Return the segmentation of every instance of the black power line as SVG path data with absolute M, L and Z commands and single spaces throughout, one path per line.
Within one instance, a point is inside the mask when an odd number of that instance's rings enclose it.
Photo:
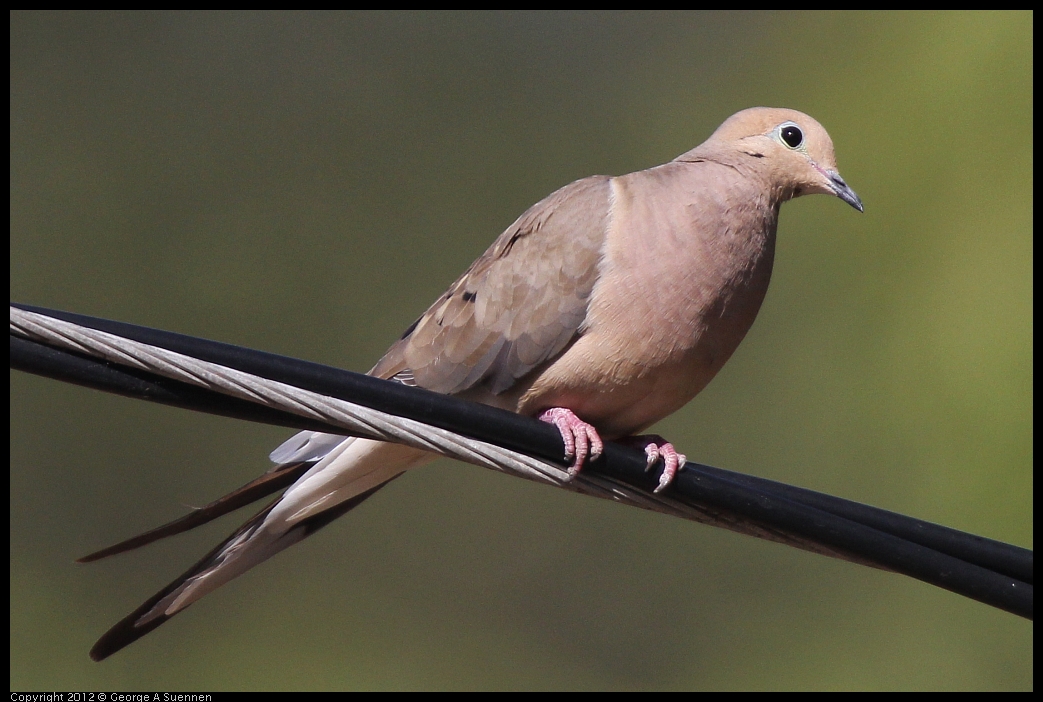
M 671 498 L 748 529 L 754 534 L 901 573 L 1030 619 L 1033 615 L 1033 562 L 1032 551 L 832 496 L 760 478 L 688 462 L 667 490 Z M 11 306 L 159 347 L 276 381 L 415 420 L 564 466 L 562 440 L 557 430 L 545 423 L 498 409 L 324 365 L 146 327 L 23 305 Z M 276 425 L 344 434 L 344 429 L 140 370 L 60 349 L 18 335 L 11 331 L 11 368 L 118 394 L 200 411 Z M 608 443 L 602 457 L 583 468 L 649 493 L 658 483 L 659 470 L 645 472 L 645 456 L 638 450 Z

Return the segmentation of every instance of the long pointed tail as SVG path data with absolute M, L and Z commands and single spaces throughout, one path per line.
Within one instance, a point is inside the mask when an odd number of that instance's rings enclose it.
M 227 553 L 235 545 L 249 539 L 277 503 L 276 500 L 255 516 L 183 574 L 109 629 L 95 644 L 90 651 L 90 657 L 95 661 L 101 661 L 154 630 L 186 607 L 189 603 L 179 604 L 178 598 L 193 581 L 220 567 L 223 563 Z M 240 562 L 238 568 L 225 571 L 221 583 L 213 584 L 215 588 L 282 550 L 300 541 L 349 511 L 388 483 L 385 482 L 303 522 L 297 527 L 269 543 L 249 562 Z
M 100 661 L 145 635 L 200 598 L 286 548 L 295 544 L 352 509 L 404 471 L 433 457 L 429 454 L 399 445 L 360 439 L 346 439 L 312 467 L 277 499 L 243 525 L 190 569 L 115 625 L 95 644 L 90 653 L 93 660 Z
M 175 520 L 149 531 L 77 559 L 76 563 L 88 563 L 139 548 L 164 538 L 188 531 L 290 486 L 315 464 L 295 463 L 281 465 L 226 495 Z

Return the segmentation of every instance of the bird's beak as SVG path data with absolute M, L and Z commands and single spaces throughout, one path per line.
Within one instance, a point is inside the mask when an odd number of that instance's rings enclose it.
M 864 212 L 863 204 L 859 197 L 846 183 L 837 171 L 827 170 L 829 171 L 820 171 L 827 177 L 836 196 L 856 209 L 860 212 Z

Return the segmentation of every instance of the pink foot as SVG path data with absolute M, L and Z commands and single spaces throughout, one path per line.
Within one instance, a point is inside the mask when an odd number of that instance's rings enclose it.
M 674 446 L 659 435 L 652 434 L 624 438 L 618 441 L 621 443 L 643 449 L 646 455 L 646 471 L 651 469 L 661 457 L 664 463 L 664 470 L 659 483 L 654 492 L 659 493 L 672 482 L 676 474 L 686 464 L 686 456 L 677 452 Z
M 552 408 L 545 411 L 538 416 L 539 420 L 554 425 L 559 431 L 565 446 L 565 459 L 571 463 L 568 472 L 570 478 L 574 478 L 579 472 L 588 456 L 593 459 L 599 458 L 603 450 L 603 442 L 595 428 L 577 417 L 571 410 L 564 408 Z

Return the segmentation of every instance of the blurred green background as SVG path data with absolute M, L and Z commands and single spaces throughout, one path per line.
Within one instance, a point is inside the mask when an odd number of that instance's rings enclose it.
M 817 117 L 834 137 L 841 171 L 867 204 L 864 216 L 832 198 L 808 197 L 783 206 L 774 281 L 756 325 L 729 364 L 698 399 L 656 428 L 701 462 L 797 484 L 1032 548 L 1032 14 L 483 14 L 11 13 L 11 299 L 188 333 L 364 371 L 420 312 L 527 206 L 577 177 L 630 172 L 667 161 L 704 140 L 730 113 L 754 105 L 790 106 Z M 182 537 L 88 567 L 72 559 L 180 515 L 267 469 L 267 453 L 290 432 L 126 400 L 14 372 L 11 376 L 11 689 L 137 690 L 475 688 L 656 689 L 1031 689 L 1032 623 L 916 581 L 443 461 L 409 474 L 324 532 L 255 569 L 101 665 L 86 657 L 93 640 L 239 525 L 238 515 Z

